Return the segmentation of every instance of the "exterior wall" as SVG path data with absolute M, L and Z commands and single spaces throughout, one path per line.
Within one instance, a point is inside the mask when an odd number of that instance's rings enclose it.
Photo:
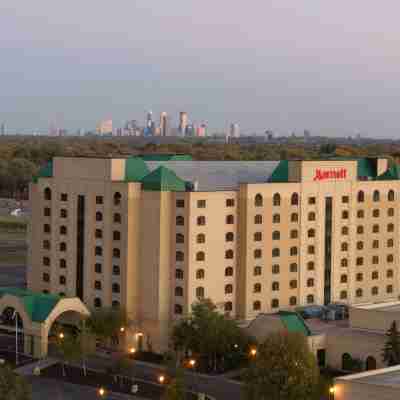
M 386 312 L 382 310 L 364 309 L 354 307 L 350 307 L 349 314 L 349 319 L 351 327 L 355 328 L 372 330 L 379 331 L 386 333 L 389 328 L 395 320 L 399 326 L 400 322 L 400 312 Z
M 376 385 L 354 381 L 350 381 L 338 379 L 335 382 L 335 400 L 374 400 L 378 399 L 383 400 L 398 400 L 400 393 L 400 389 L 397 387 L 393 387 L 382 385 Z

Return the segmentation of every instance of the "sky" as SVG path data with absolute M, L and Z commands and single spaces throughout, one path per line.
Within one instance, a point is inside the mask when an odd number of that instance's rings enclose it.
M 335 136 L 361 135 L 371 137 L 399 137 L 400 75 L 400 2 L 395 0 L 247 0 L 107 0 L 0 0 L 0 121 L 4 121 L 10 131 L 47 130 L 51 122 L 70 130 L 94 128 L 97 121 L 111 117 L 117 127 L 128 119 L 136 119 L 144 123 L 146 110 L 152 110 L 157 118 L 161 111 L 167 111 L 176 125 L 178 111 L 187 111 L 192 122 L 207 122 L 211 132 L 225 130 L 232 121 L 240 124 L 242 133 L 263 132 L 268 129 L 280 134 L 310 130 L 312 134 Z

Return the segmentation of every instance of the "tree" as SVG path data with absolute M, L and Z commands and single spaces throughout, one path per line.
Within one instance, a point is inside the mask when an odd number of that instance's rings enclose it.
M 80 344 L 76 337 L 72 335 L 65 335 L 61 338 L 57 336 L 57 347 L 58 353 L 62 360 L 62 373 L 65 378 L 66 375 L 66 365 L 70 363 L 79 361 L 80 357 L 81 357 Z
M 382 353 L 383 361 L 389 366 L 394 366 L 400 364 L 400 333 L 398 330 L 396 321 L 393 321 L 389 329 L 386 334 L 387 339 L 385 345 L 383 349 L 383 355 Z
M 31 400 L 31 391 L 30 387 L 27 383 L 23 378 L 12 371 L 12 369 L 7 366 L 2 365 L 0 368 L 0 399 L 15 400 Z
M 79 353 L 79 357 L 81 361 L 84 376 L 88 375 L 87 374 L 87 370 L 86 365 L 87 359 L 91 354 L 95 352 L 95 342 L 92 334 L 90 329 L 86 323 L 86 320 L 83 320 L 79 328 L 79 332 L 76 341 L 80 351 Z
M 184 380 L 184 376 L 183 371 L 179 370 L 178 369 L 175 375 L 175 376 L 169 385 L 167 386 L 165 394 L 163 398 L 165 400 L 186 400 L 186 392 Z
M 319 372 L 315 356 L 310 352 L 305 336 L 299 333 L 288 333 L 272 333 L 258 348 L 256 357 L 244 375 L 244 391 L 246 400 L 308 400 L 313 399 L 317 395 L 319 380 Z

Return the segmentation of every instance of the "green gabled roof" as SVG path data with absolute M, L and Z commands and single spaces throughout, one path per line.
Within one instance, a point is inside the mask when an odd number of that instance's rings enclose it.
M 299 314 L 295 312 L 285 311 L 281 311 L 277 314 L 279 314 L 281 321 L 285 327 L 288 331 L 289 332 L 298 332 L 304 334 L 305 336 L 309 336 L 311 335 L 311 331 L 310 330 L 305 323 L 303 319 Z
M 376 180 L 399 180 L 400 178 L 400 166 L 396 164 L 394 164 L 385 172 L 377 177 L 376 176 Z
M 145 161 L 191 161 L 193 160 L 191 155 L 183 154 L 171 154 L 167 153 L 163 154 L 164 153 L 160 153 L 158 154 L 148 154 L 140 155 L 139 157 Z
M 49 178 L 53 177 L 53 161 L 48 161 L 47 164 L 40 168 L 37 176 L 33 177 L 33 182 L 36 183 L 37 183 L 39 178 Z
M 125 162 L 125 182 L 140 182 L 148 173 L 149 175 L 149 170 L 146 164 L 142 158 L 136 157 L 129 157 Z
M 147 191 L 173 191 L 171 192 L 186 191 L 186 186 L 185 182 L 180 178 L 172 171 L 164 166 L 160 166 L 142 179 L 143 189 Z
M 21 302 L 23 303 L 25 310 L 32 321 L 37 322 L 44 322 L 57 304 L 61 297 L 56 295 L 32 292 L 32 291 L 24 289 L 8 287 L 0 288 L 0 297 L 8 294 L 20 298 Z
M 282 160 L 275 169 L 269 179 L 269 181 L 273 183 L 288 182 L 289 174 L 289 164 L 288 160 Z

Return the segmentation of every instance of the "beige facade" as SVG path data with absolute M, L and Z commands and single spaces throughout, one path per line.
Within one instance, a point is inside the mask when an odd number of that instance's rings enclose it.
M 252 319 L 262 312 L 273 312 L 302 305 L 340 301 L 351 304 L 396 300 L 399 295 L 399 251 L 398 247 L 400 180 L 378 180 L 360 176 L 358 161 L 289 161 L 286 182 L 267 182 L 270 178 L 241 180 L 235 187 L 216 185 L 214 190 L 202 190 L 202 179 L 193 178 L 191 189 L 186 191 L 146 190 L 142 183 L 125 180 L 126 159 L 54 158 L 52 177 L 41 177 L 31 187 L 32 214 L 29 285 L 32 290 L 78 295 L 90 307 L 124 306 L 136 330 L 144 333 L 155 350 L 167 348 L 169 330 L 175 320 L 188 312 L 192 303 L 199 297 L 211 298 L 220 310 L 238 319 Z M 388 169 L 386 160 L 378 159 L 373 162 L 377 177 Z M 220 176 L 232 174 L 229 163 L 220 162 Z M 181 161 L 179 165 L 185 174 L 185 163 L 190 166 L 191 161 Z M 199 176 L 203 173 L 203 164 L 197 163 Z M 83 252 L 80 270 L 78 248 Z M 249 163 L 249 176 L 255 163 Z

